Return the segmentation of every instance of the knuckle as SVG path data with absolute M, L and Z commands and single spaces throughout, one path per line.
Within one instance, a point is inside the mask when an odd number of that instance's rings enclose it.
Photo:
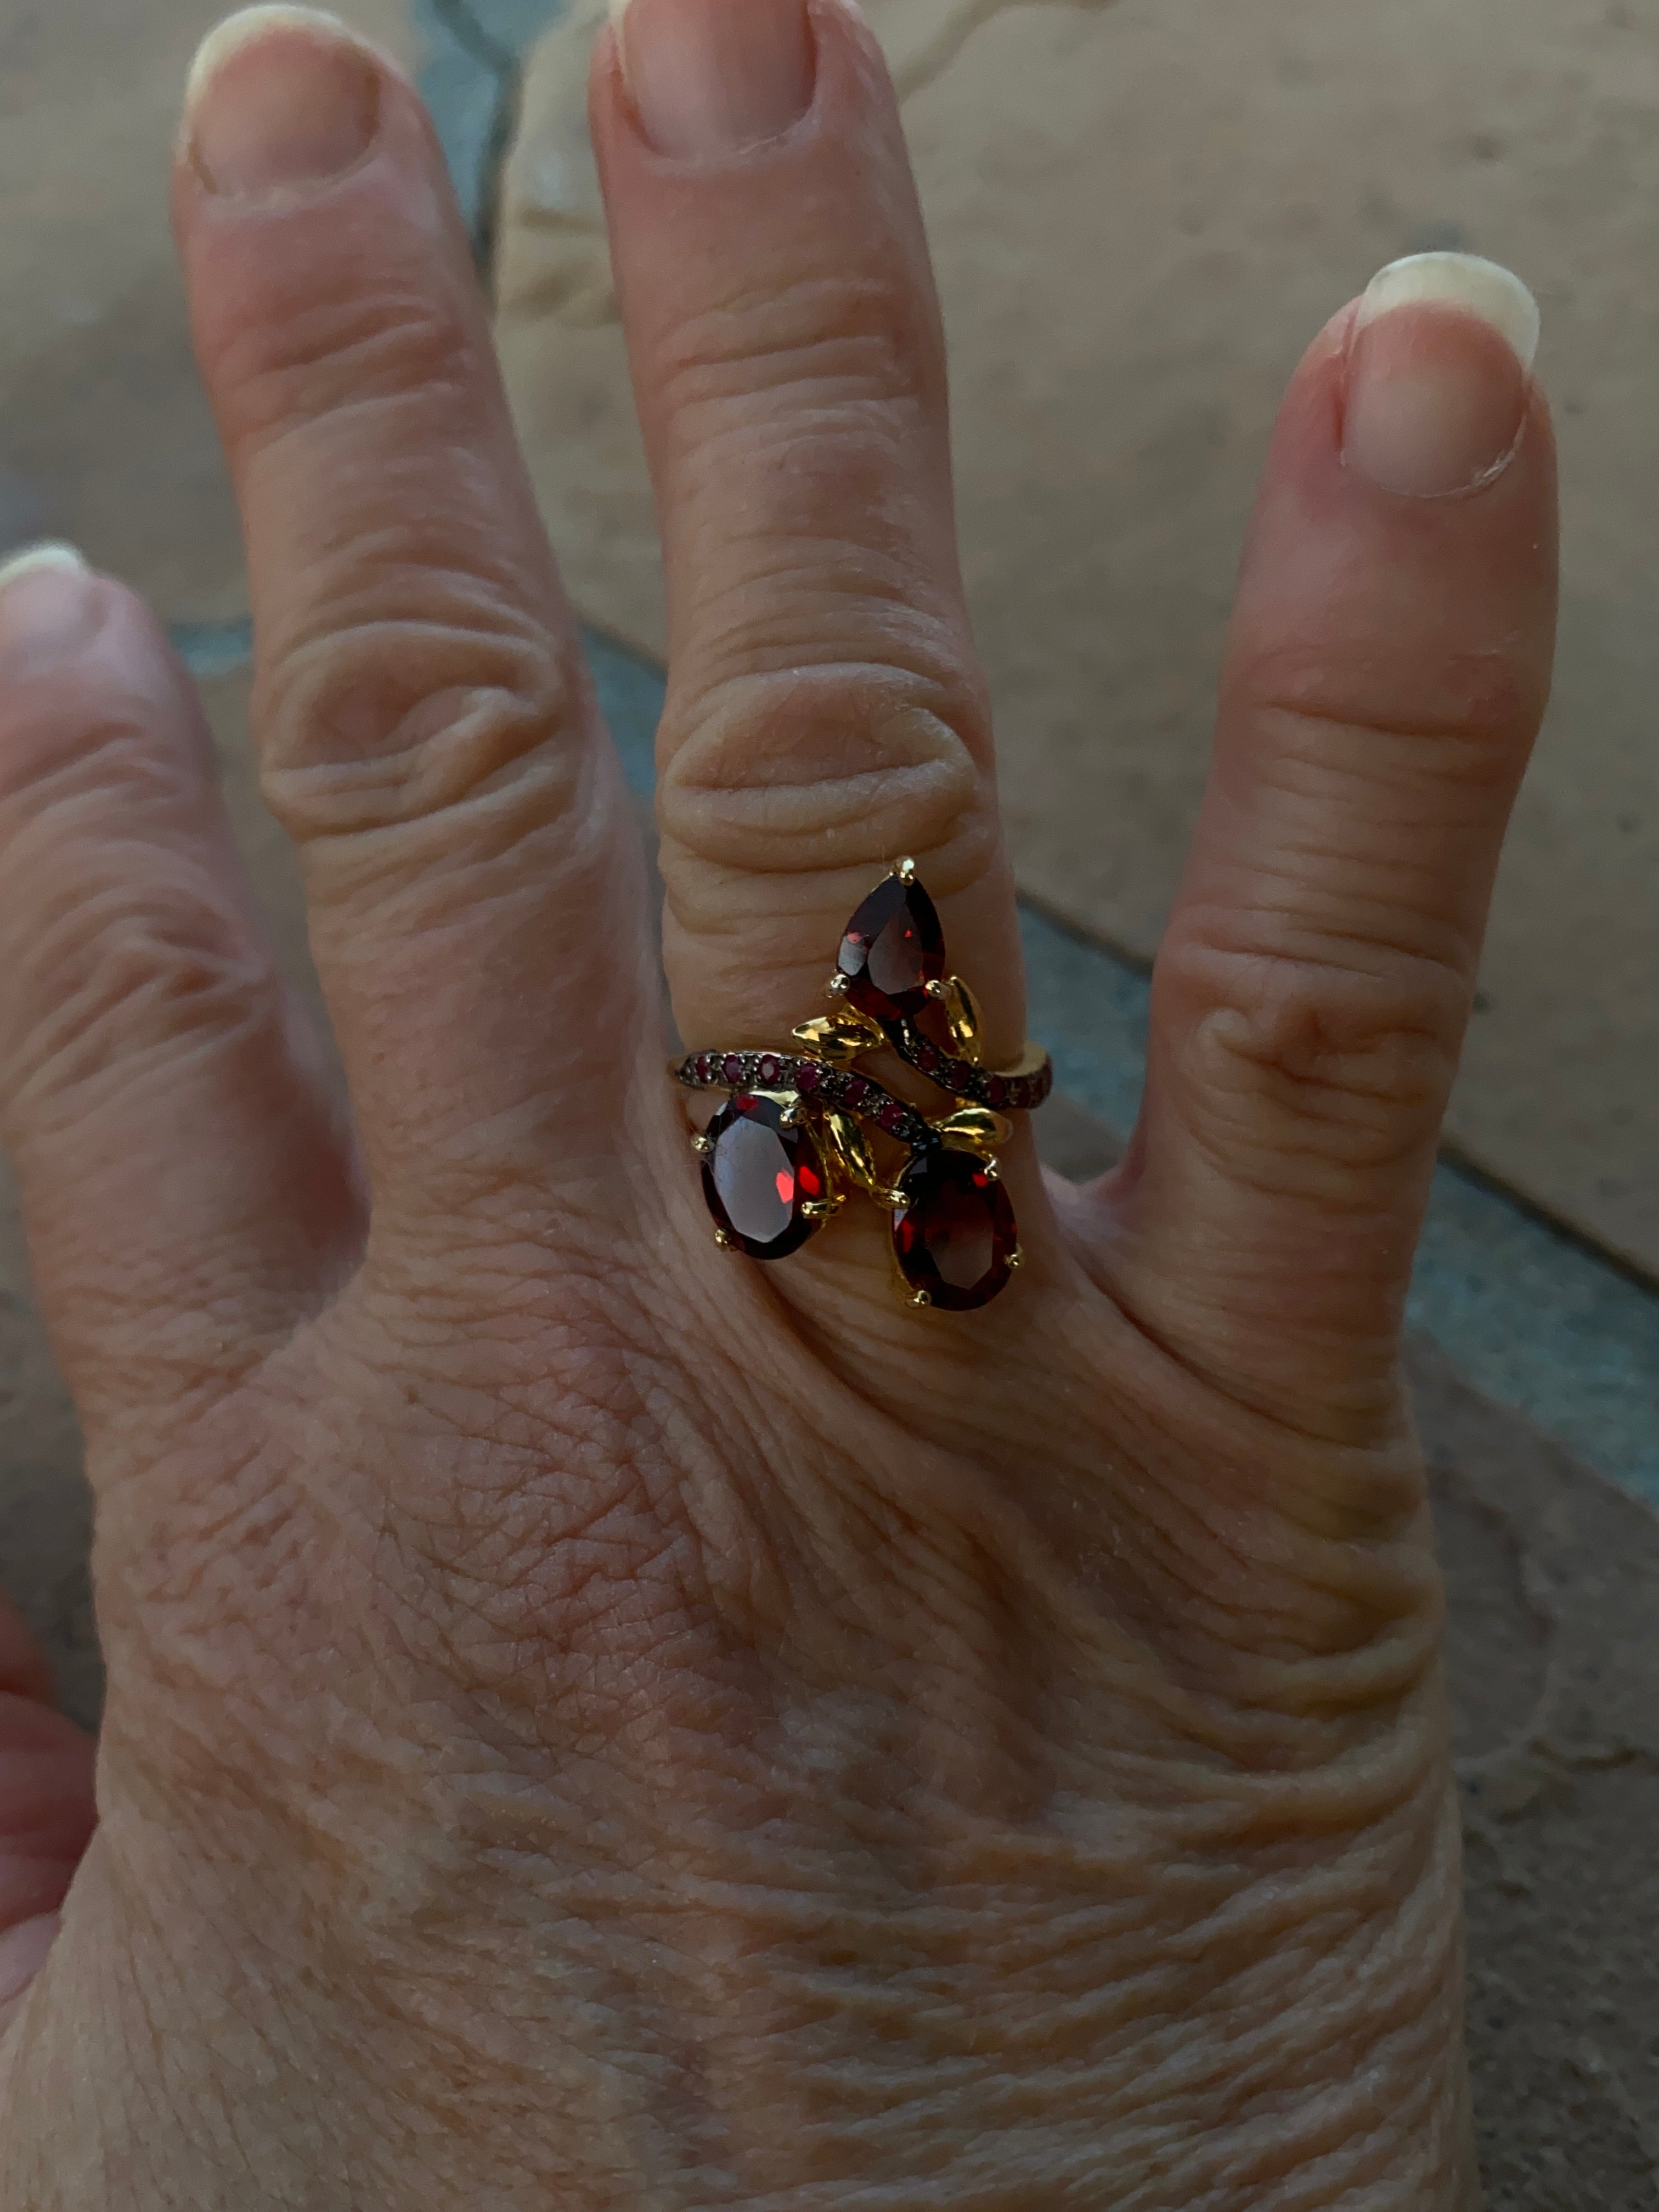
M 233 328 L 209 367 L 214 384 L 228 396 L 232 441 L 242 456 L 248 457 L 322 419 L 399 404 L 419 394 L 438 402 L 475 387 L 482 368 L 477 340 L 452 301 L 410 284 L 410 288 L 310 292 L 293 300 L 282 315 L 252 314 Z
M 805 566 L 823 574 L 824 547 L 805 543 L 801 515 L 857 516 L 833 548 L 843 598 L 861 584 L 902 605 L 915 580 L 902 571 L 915 531 L 915 509 L 895 489 L 945 477 L 945 392 L 929 362 L 938 349 L 916 327 L 916 310 L 888 280 L 849 276 L 807 280 L 698 314 L 678 328 L 660 354 L 654 413 L 662 424 L 664 471 L 681 511 L 717 507 L 731 512 L 717 577 L 746 589 Z M 732 507 L 732 483 L 744 486 L 741 513 Z
M 54 1119 L 94 1107 L 112 1091 L 129 1093 L 143 1084 L 149 1066 L 174 1067 L 180 1056 L 218 1048 L 232 1036 L 283 1022 L 281 986 L 206 872 L 180 861 L 171 870 L 96 883 L 86 872 L 66 867 L 64 893 L 36 904 L 27 951 L 7 994 L 14 1014 L 8 1056 L 13 1109 L 21 1115 L 50 1101 Z
M 1511 781 L 1537 726 L 1543 704 L 1535 681 L 1505 653 L 1472 651 L 1443 655 L 1435 665 L 1431 685 L 1414 665 L 1387 666 L 1366 660 L 1367 696 L 1360 700 L 1336 679 L 1328 651 L 1281 647 L 1256 655 L 1234 680 L 1254 722 L 1271 734 L 1285 761 L 1326 769 L 1336 763 L 1363 769 L 1369 781 L 1492 788 Z
M 270 808 L 299 845 L 472 816 L 514 842 L 564 816 L 578 794 L 590 708 L 586 677 L 541 631 L 512 612 L 483 613 L 462 580 L 441 580 L 419 616 L 363 610 L 348 623 L 293 642 L 260 684 L 261 785 Z
M 1434 1136 L 1449 1090 L 1468 998 L 1468 982 L 1455 969 L 1429 956 L 1381 949 L 1367 965 L 1331 951 L 1226 948 L 1188 940 L 1168 947 L 1160 960 L 1159 989 L 1183 1006 L 1189 1092 L 1198 1102 L 1201 1129 L 1225 1155 L 1230 1173 L 1249 1175 L 1255 1158 L 1274 1188 L 1283 1184 L 1288 1162 L 1346 1171 L 1387 1170 L 1413 1157 Z
M 799 430 L 800 405 L 811 405 L 815 420 L 855 409 L 908 416 L 937 398 L 936 334 L 916 287 L 899 272 L 866 270 L 799 273 L 790 283 L 746 287 L 681 319 L 665 333 L 660 357 L 660 392 L 680 434 L 718 434 L 734 409 L 745 416 L 756 398 L 787 399 L 787 412 Z
M 837 662 L 768 667 L 764 650 L 749 672 L 727 675 L 671 704 L 663 737 L 670 761 L 659 783 L 659 817 L 665 840 L 688 859 L 716 870 L 762 873 L 840 869 L 884 862 L 901 852 L 931 860 L 930 879 L 941 882 L 966 872 L 992 835 L 994 808 L 985 769 L 990 743 L 982 689 L 976 679 L 939 660 L 930 666 Z

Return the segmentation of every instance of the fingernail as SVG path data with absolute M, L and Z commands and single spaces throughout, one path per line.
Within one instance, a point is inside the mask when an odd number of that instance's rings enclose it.
M 781 134 L 804 114 L 811 99 L 814 74 L 813 45 L 805 0 L 609 0 L 623 71 L 644 133 L 659 152 L 678 158 L 707 158 L 728 154 Z
M 372 145 L 378 127 L 381 77 L 381 58 L 344 24 L 322 11 L 295 5 L 252 6 L 227 19 L 208 35 L 197 53 L 186 86 L 185 109 L 191 159 L 209 189 L 228 197 L 256 197 L 278 189 L 323 183 L 351 167 Z
M 41 647 L 59 652 L 82 641 L 94 625 L 96 608 L 89 586 L 96 582 L 94 574 L 76 547 L 62 542 L 47 542 L 23 549 L 0 564 L 0 657 L 8 659 L 21 651 Z
M 1477 488 L 1500 474 L 1516 449 L 1526 416 L 1530 370 L 1539 337 L 1539 309 L 1529 289 L 1506 268 L 1477 256 L 1431 252 L 1395 261 L 1377 273 L 1360 301 L 1351 331 L 1342 453 L 1347 465 L 1386 491 L 1417 497 L 1443 496 Z

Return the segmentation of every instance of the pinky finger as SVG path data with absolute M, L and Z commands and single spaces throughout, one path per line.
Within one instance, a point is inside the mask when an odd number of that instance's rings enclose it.
M 1151 1330 L 1230 1392 L 1310 1433 L 1362 1442 L 1397 1419 L 1396 1365 L 1402 1304 L 1473 988 L 1501 841 L 1549 690 L 1555 611 L 1555 464 L 1547 407 L 1528 370 L 1537 326 L 1529 294 L 1505 271 L 1468 256 L 1431 255 L 1393 266 L 1316 342 L 1295 379 L 1277 426 L 1245 556 L 1224 682 L 1215 757 L 1196 837 L 1155 971 L 1146 1094 L 1139 1141 L 1115 1190 L 1119 1290 Z

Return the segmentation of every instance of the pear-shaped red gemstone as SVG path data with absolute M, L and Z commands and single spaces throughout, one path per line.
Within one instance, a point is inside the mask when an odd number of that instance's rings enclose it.
M 778 1259 L 795 1251 L 820 1224 L 803 1207 L 825 1196 L 825 1183 L 821 1160 L 811 1135 L 804 1124 L 788 1125 L 776 1100 L 739 1092 L 713 1119 L 705 1133 L 711 1145 L 702 1159 L 702 1188 L 711 1216 L 733 1244 L 752 1258 Z
M 945 946 L 939 917 L 932 899 L 920 884 L 893 875 L 882 881 L 860 905 L 847 926 L 838 956 L 838 970 L 846 980 L 844 996 L 858 1010 L 885 1023 L 917 1015 L 927 1003 L 928 983 L 944 977 Z
M 985 1305 L 1004 1288 L 1012 1272 L 1018 1240 L 1014 1212 L 1006 1188 L 981 1158 L 943 1145 L 916 1155 L 898 1182 L 903 1204 L 894 1212 L 892 1226 L 896 1253 L 906 1280 L 934 1306 L 951 1310 L 969 1310 Z

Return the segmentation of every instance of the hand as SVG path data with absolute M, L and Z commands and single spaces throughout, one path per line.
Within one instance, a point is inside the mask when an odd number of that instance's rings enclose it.
M 514 447 L 466 246 L 419 103 L 389 64 L 288 10 L 240 22 L 197 78 L 176 198 L 201 360 L 235 476 L 250 552 L 264 789 L 302 854 L 313 945 L 351 1095 L 351 1131 L 274 971 L 223 822 L 191 687 L 130 593 L 72 565 L 36 562 L 0 591 L 0 1084 L 43 1307 L 85 1425 L 110 1686 L 90 1843 L 85 1751 L 16 1658 L 11 1741 L 35 1745 L 35 1841 L 14 1796 L 0 2132 L 4 2203 L 24 2208 L 709 2207 L 1455 2208 L 1476 2201 L 1460 2037 L 1458 1836 L 1436 1652 L 1439 1595 L 1396 1356 L 1401 1303 L 1504 822 L 1546 696 L 1553 611 L 1552 446 L 1511 281 L 1438 260 L 1334 317 L 1291 385 L 1244 561 L 1212 784 L 1158 966 L 1146 1115 L 1122 1169 L 1090 1190 L 1043 1183 L 1024 1130 L 1004 1156 L 1027 1264 L 982 1313 L 915 1312 L 892 1298 L 884 1218 L 861 1200 L 793 1259 L 764 1267 L 714 1248 L 667 1061 L 638 842 Z M 637 0 L 596 52 L 592 106 L 639 407 L 659 502 L 672 630 L 659 794 L 666 966 L 687 1045 L 776 1044 L 814 1011 L 845 919 L 896 855 L 915 855 L 1001 1059 L 1024 1036 L 1014 907 L 952 538 L 941 337 L 892 96 L 869 32 L 839 0 Z

